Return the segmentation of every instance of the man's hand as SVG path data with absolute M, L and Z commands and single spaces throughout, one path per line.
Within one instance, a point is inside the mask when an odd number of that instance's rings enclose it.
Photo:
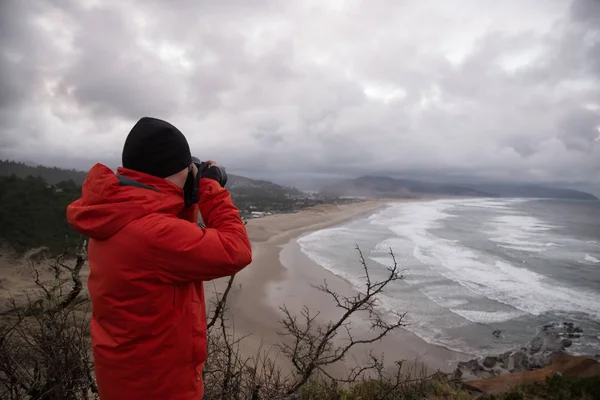
M 191 166 L 192 166 L 193 177 L 196 178 L 198 173 L 198 168 L 196 163 L 194 161 Z M 218 164 L 216 161 L 212 160 L 207 160 L 209 161 L 205 161 L 205 164 L 208 166 L 206 167 L 218 166 Z
M 216 161 L 212 160 L 205 161 L 207 167 L 201 173 L 203 177 L 207 177 L 216 180 L 223 187 L 225 187 L 227 180 L 227 175 L 224 167 L 219 166 Z
M 204 177 L 216 180 L 223 188 L 227 182 L 227 174 L 224 167 L 219 166 L 217 162 L 213 160 L 209 160 L 202 162 L 202 166 L 203 170 L 201 171 L 198 170 L 198 164 L 199 160 L 193 158 L 192 168 L 194 179 L 197 179 L 199 173 L 201 174 L 200 178 L 204 178 Z

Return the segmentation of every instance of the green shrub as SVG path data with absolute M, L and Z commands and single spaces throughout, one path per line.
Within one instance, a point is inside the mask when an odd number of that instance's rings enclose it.
M 541 382 L 516 388 L 500 396 L 496 397 L 505 400 L 527 400 L 531 399 L 566 400 L 577 400 L 600 399 L 600 376 L 587 378 L 570 378 L 559 375 L 555 375 L 547 378 L 545 382 Z
M 301 394 L 300 398 L 303 400 L 354 400 L 354 398 L 346 396 L 336 382 L 331 382 L 318 379 L 310 379 L 301 390 Z

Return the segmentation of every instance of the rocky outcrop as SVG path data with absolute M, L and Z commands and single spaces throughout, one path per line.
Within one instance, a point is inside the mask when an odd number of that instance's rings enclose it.
M 554 356 L 562 353 L 573 344 L 573 341 L 579 339 L 583 330 L 569 321 L 563 323 L 551 323 L 543 326 L 538 333 L 525 347 L 494 356 L 474 359 L 464 362 L 460 362 L 452 375 L 452 379 L 466 381 L 480 379 L 485 379 L 498 376 L 502 376 L 517 372 L 537 370 L 550 365 Z M 495 336 L 497 331 L 493 331 Z
M 600 363 L 592 358 L 581 356 L 575 356 L 563 353 L 556 353 L 551 359 L 550 364 L 538 370 L 517 372 L 510 374 L 484 379 L 466 382 L 462 384 L 467 389 L 485 393 L 490 395 L 502 393 L 510 390 L 518 386 L 527 385 L 536 382 L 543 382 L 548 377 L 558 374 L 568 377 L 575 378 L 586 378 L 596 376 L 600 376 Z
M 498 358 L 497 357 L 489 356 L 483 360 L 483 367 L 489 368 L 493 368 L 497 363 L 498 362 Z

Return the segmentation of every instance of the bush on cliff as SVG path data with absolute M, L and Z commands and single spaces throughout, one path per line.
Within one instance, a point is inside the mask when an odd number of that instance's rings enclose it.
M 557 374 L 547 378 L 544 382 L 535 383 L 519 387 L 501 395 L 490 399 L 513 400 L 545 399 L 550 400 L 573 400 L 586 399 L 584 400 L 600 399 L 600 376 L 579 378 L 563 376 Z

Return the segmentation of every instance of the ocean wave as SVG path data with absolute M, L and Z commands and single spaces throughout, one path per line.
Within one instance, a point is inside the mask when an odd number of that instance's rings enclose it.
M 534 232 L 547 231 L 553 229 L 560 227 L 559 226 L 547 223 L 539 219 L 532 216 L 522 215 L 514 215 L 504 215 L 494 218 L 494 221 L 499 224 L 506 226 L 506 228 L 523 230 L 529 232 Z
M 453 248 L 447 254 L 453 254 L 455 258 L 444 261 L 439 265 L 441 274 L 480 295 L 534 315 L 538 315 L 552 311 L 583 312 L 595 318 L 600 318 L 600 311 L 597 306 L 600 302 L 600 296 L 595 293 L 579 288 L 564 287 L 558 282 L 524 268 L 516 267 L 504 261 L 487 259 L 480 257 L 471 250 Z M 444 252 L 443 246 L 438 246 L 437 251 Z
M 522 267 L 516 267 L 508 262 L 481 251 L 463 246 L 460 242 L 435 236 L 431 230 L 442 227 L 445 220 L 455 217 L 452 210 L 465 201 L 449 200 L 436 201 L 394 204 L 368 218 L 369 223 L 384 227 L 395 233 L 396 237 L 379 242 L 370 254 L 370 259 L 384 265 L 389 265 L 391 261 L 388 254 L 390 248 L 394 249 L 398 260 L 412 256 L 427 268 L 412 268 L 406 272 L 405 280 L 407 284 L 419 287 L 423 294 L 435 303 L 448 308 L 457 307 L 451 303 L 456 300 L 444 293 L 433 293 L 433 289 L 424 287 L 436 278 L 436 274 L 465 288 L 464 298 L 484 297 L 534 315 L 552 311 L 583 312 L 600 319 L 600 311 L 597 306 L 600 302 L 600 295 L 584 289 L 568 287 L 554 280 Z M 362 270 L 341 265 L 334 251 L 326 252 L 342 237 L 353 237 L 352 229 L 344 226 L 315 232 L 298 239 L 301 249 L 311 260 L 356 285 L 361 285 Z M 502 215 L 492 219 L 503 235 L 503 246 L 517 250 L 534 252 L 554 246 L 555 242 L 546 239 L 536 242 L 530 238 L 557 227 L 530 216 Z M 587 262 L 595 262 L 596 258 L 589 255 Z M 522 240 L 524 233 L 529 240 Z
M 595 317 L 600 318 L 600 311 L 597 306 L 600 302 L 600 295 L 583 289 L 567 287 L 563 284 L 525 268 L 516 267 L 505 261 L 478 250 L 465 247 L 455 240 L 449 240 L 435 236 L 431 231 L 435 228 L 440 227 L 442 222 L 451 216 L 452 206 L 457 203 L 439 202 L 437 203 L 416 203 L 411 206 L 402 208 L 399 217 L 378 221 L 387 224 L 388 228 L 412 244 L 412 253 L 415 258 L 444 277 L 467 289 L 473 294 L 493 300 L 530 314 L 537 315 L 551 311 L 583 312 Z M 536 218 L 528 216 L 503 215 L 495 218 L 494 223 L 502 225 L 504 242 L 513 242 L 503 245 L 517 247 L 522 250 L 535 251 L 548 248 L 547 244 L 553 242 L 545 239 L 539 242 L 532 240 L 536 235 L 555 229 L 556 225 L 546 223 Z M 430 298 L 440 304 L 440 299 Z M 417 280 L 416 284 L 424 283 Z
M 488 324 L 495 323 L 504 322 L 518 318 L 527 314 L 519 310 L 509 311 L 484 311 L 463 309 L 451 308 L 450 307 L 450 311 L 457 314 L 470 321 L 476 323 L 481 323 Z
M 372 242 L 368 258 L 380 267 L 372 269 L 374 276 L 381 278 L 392 261 L 389 252 L 392 248 L 401 268 L 407 268 L 403 282 L 396 282 L 386 290 L 388 295 L 382 299 L 381 306 L 388 311 L 409 310 L 410 330 L 429 342 L 460 350 L 465 348 L 465 344 L 447 335 L 448 330 L 475 323 L 484 324 L 501 323 L 529 315 L 533 318 L 546 314 L 586 314 L 595 320 L 600 319 L 600 294 L 575 286 L 571 283 L 556 280 L 503 259 L 497 254 L 509 254 L 513 250 L 539 254 L 545 251 L 565 251 L 578 244 L 571 244 L 568 237 L 557 237 L 555 230 L 561 227 L 524 214 L 516 214 L 508 201 L 439 200 L 435 201 L 393 204 L 367 218 L 360 224 L 317 231 L 298 239 L 302 252 L 315 262 L 359 289 L 364 287 L 363 270 L 355 263 L 348 264 L 341 255 L 366 235 L 377 240 Z M 492 208 L 496 216 L 486 213 L 481 223 L 487 224 L 482 240 L 488 239 L 507 250 L 499 253 L 479 248 L 468 247 L 455 237 L 449 239 L 438 236 L 438 228 L 447 236 L 453 220 L 468 212 L 464 207 Z M 595 264 L 600 262 L 592 253 L 584 253 L 586 262 Z M 379 239 L 387 231 L 391 237 Z
M 501 200 L 479 199 L 470 199 L 466 200 L 460 200 L 460 206 L 465 207 L 479 208 L 483 209 L 498 210 L 513 210 L 512 206 L 513 204 L 523 202 L 527 200 L 523 199 L 507 199 Z
M 311 261 L 350 283 L 353 287 L 357 288 L 363 284 L 362 274 L 360 269 L 353 268 L 355 265 L 348 266 L 341 262 L 340 252 L 344 252 L 348 251 L 348 247 L 342 245 L 342 248 L 336 247 L 336 244 L 343 243 L 354 237 L 356 232 L 346 226 L 330 228 L 312 232 L 297 239 L 301 252 L 307 256 Z
M 512 245 L 500 245 L 499 243 L 498 247 L 514 250 L 526 252 L 536 253 L 540 253 L 548 250 L 546 248 L 536 246 L 532 246 Z
M 519 251 L 535 253 L 540 253 L 549 250 L 550 247 L 558 246 L 557 244 L 547 241 L 553 230 L 560 228 L 559 226 L 547 223 L 533 216 L 509 214 L 495 217 L 488 224 L 492 227 L 484 232 L 489 235 L 489 240 L 498 244 L 499 247 Z
M 595 264 L 600 263 L 600 259 L 597 258 L 590 255 L 591 254 L 586 254 L 586 256 L 584 258 L 585 261 L 590 262 Z

